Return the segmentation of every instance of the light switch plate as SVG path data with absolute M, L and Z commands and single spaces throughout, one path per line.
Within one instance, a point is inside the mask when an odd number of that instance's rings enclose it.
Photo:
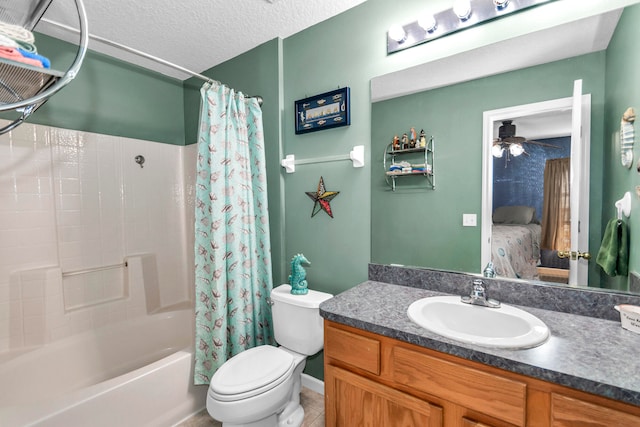
M 463 214 L 463 224 L 461 225 L 466 226 L 473 227 L 477 226 L 477 215 L 475 214 Z

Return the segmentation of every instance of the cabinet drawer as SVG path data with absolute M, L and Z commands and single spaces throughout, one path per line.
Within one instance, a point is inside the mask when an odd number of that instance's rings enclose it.
M 326 357 L 337 359 L 354 367 L 368 371 L 376 375 L 380 375 L 380 343 L 378 340 L 361 336 L 329 326 L 325 328 L 325 344 L 324 353 Z
M 581 425 L 608 427 L 611 426 L 640 426 L 640 417 L 616 410 L 554 393 L 553 392 L 551 400 L 552 404 L 551 413 L 552 421 L 551 426 L 556 427 L 571 427 Z
M 521 426 L 525 425 L 526 387 L 525 383 L 501 377 L 475 369 L 460 365 L 400 347 L 395 347 L 394 352 L 392 374 L 393 380 L 397 382 L 461 405 L 478 412 Z

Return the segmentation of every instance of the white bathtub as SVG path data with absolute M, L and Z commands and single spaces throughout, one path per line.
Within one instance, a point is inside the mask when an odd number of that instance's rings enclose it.
M 102 426 L 109 427 L 170 426 L 204 407 L 207 387 L 192 385 L 193 337 L 193 310 L 178 310 L 122 322 L 64 339 L 26 353 L 0 365 L 0 427 L 26 426 Z

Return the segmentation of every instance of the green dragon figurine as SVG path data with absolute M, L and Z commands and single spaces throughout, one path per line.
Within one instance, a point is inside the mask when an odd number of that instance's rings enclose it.
M 291 294 L 298 295 L 304 295 L 308 293 L 308 287 L 306 279 L 306 272 L 302 265 L 303 264 L 310 265 L 310 263 L 303 254 L 297 254 L 292 258 L 291 265 L 291 273 L 288 279 L 291 286 Z

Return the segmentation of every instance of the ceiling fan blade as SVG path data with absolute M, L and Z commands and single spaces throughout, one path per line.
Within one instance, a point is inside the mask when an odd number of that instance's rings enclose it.
M 561 147 L 551 144 L 541 142 L 532 140 L 525 140 L 524 143 L 533 144 L 547 147 L 560 149 Z
M 510 136 L 502 139 L 502 141 L 509 144 L 520 143 L 526 142 L 526 138 L 521 137 L 517 136 Z

